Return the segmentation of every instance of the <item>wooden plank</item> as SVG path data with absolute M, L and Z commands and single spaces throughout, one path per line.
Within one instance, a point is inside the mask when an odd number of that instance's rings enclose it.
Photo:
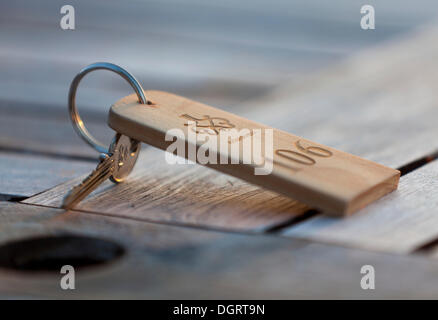
M 334 215 L 351 214 L 397 188 L 400 172 L 395 170 L 355 156 L 249 120 L 236 115 L 186 98 L 162 91 L 145 91 L 150 100 L 151 105 L 140 104 L 136 95 L 130 95 L 116 102 L 111 108 L 108 120 L 109 126 L 120 133 L 166 151 L 170 145 L 179 143 L 165 138 L 172 129 L 182 133 L 183 137 L 175 135 L 182 145 L 175 153 L 183 157 L 260 186 L 294 198 L 308 205 L 323 209 Z M 199 153 L 206 145 L 207 138 L 209 150 L 203 152 L 204 156 L 209 153 L 208 159 L 199 159 Z M 255 149 L 258 140 L 260 148 L 259 155 Z M 254 135 L 258 130 L 260 137 Z M 229 149 L 235 149 L 234 155 Z M 255 161 L 257 154 L 260 159 Z
M 438 117 L 438 110 L 435 106 L 438 96 L 433 84 L 438 72 L 434 62 L 438 47 L 433 28 L 403 43 L 396 43 L 362 55 L 321 74 L 314 75 L 298 84 L 289 84 L 267 97 L 246 105 L 239 112 L 247 117 L 359 156 L 379 162 L 394 168 L 401 166 L 435 151 L 437 147 L 430 143 L 438 134 L 438 128 L 434 122 Z M 201 167 L 184 172 L 184 167 L 172 168 L 163 163 L 151 163 L 138 160 L 137 169 L 129 179 L 135 183 L 111 189 L 100 189 L 79 206 L 83 210 L 112 214 L 123 208 L 128 215 L 145 217 L 154 208 L 154 221 L 173 221 L 231 228 L 235 227 L 234 218 L 240 224 L 242 219 L 252 227 L 251 219 L 260 219 L 271 228 L 275 225 L 296 221 L 296 217 L 307 211 L 302 204 L 281 198 L 287 204 L 284 208 L 276 205 L 280 201 L 271 194 L 244 184 L 229 185 L 227 178 L 212 172 L 212 179 L 216 181 L 215 188 L 206 178 L 207 171 Z M 59 206 L 63 196 L 75 181 L 27 201 L 37 204 Z M 233 203 L 246 193 L 245 188 L 249 188 L 257 193 L 245 205 L 244 213 L 239 213 L 240 200 Z M 186 176 L 185 187 L 171 180 L 164 180 L 179 174 Z M 206 204 L 205 198 L 213 200 L 203 207 L 203 214 L 192 214 L 197 203 Z M 173 199 L 184 199 L 185 206 L 172 207 Z M 274 221 L 271 211 L 273 207 L 278 208 L 276 213 L 283 218 Z M 252 204 L 263 203 L 261 211 L 254 211 Z M 162 154 L 148 157 L 162 162 Z M 235 193 L 224 204 L 221 197 Z M 233 219 L 227 220 L 222 219 L 228 210 Z M 211 210 L 218 213 L 212 218 Z M 121 191 L 120 196 L 116 195 L 116 189 Z M 241 191 L 237 190 L 239 186 L 245 186 Z M 259 225 L 258 229 L 267 230 Z
M 321 1 L 306 4 L 301 1 L 275 2 L 268 9 L 263 2 L 250 2 L 217 4 L 194 1 L 182 4 L 172 1 L 121 4 L 114 0 L 107 1 L 103 15 L 100 1 L 78 1 L 74 4 L 78 11 L 77 28 L 73 31 L 63 31 L 58 27 L 61 16 L 59 9 L 65 2 L 58 0 L 49 4 L 19 0 L 3 5 L 0 14 L 1 25 L 9 31 L 1 35 L 0 62 L 0 97 L 8 100 L 64 106 L 70 81 L 80 68 L 98 60 L 105 60 L 119 64 L 131 70 L 146 88 L 170 91 L 217 106 L 230 107 L 248 98 L 261 96 L 272 86 L 292 76 L 300 79 L 303 74 L 342 59 L 359 50 L 405 33 L 433 18 L 438 6 L 430 0 L 421 0 L 414 5 L 399 6 L 396 0 L 367 2 L 378 9 L 380 28 L 367 33 L 358 27 L 359 6 L 351 1 L 339 0 L 329 3 Z M 102 77 L 93 75 L 86 79 L 79 92 L 86 105 L 102 109 L 132 91 L 119 79 L 104 72 Z M 415 17 L 411 16 L 412 9 L 416 12 Z
M 428 3 L 429 10 L 419 11 L 417 6 L 415 19 L 409 14 L 411 8 L 407 5 L 395 13 L 390 9 L 397 4 L 395 0 L 382 4 L 374 0 L 381 17 L 380 28 L 369 34 L 357 27 L 357 21 L 348 17 L 355 17 L 359 11 L 357 4 L 339 0 L 330 4 L 320 1 L 316 4 L 300 4 L 276 2 L 269 9 L 261 2 L 244 1 L 239 4 L 229 2 L 220 6 L 196 1 L 180 4 L 173 1 L 166 1 L 120 5 L 117 1 L 107 1 L 105 15 L 101 15 L 101 4 L 97 1 L 79 1 L 76 5 L 81 12 L 81 19 L 75 32 L 66 33 L 52 26 L 59 24 L 59 15 L 53 15 L 51 9 L 58 4 L 30 4 L 27 10 L 32 11 L 33 30 L 26 27 L 30 22 L 22 7 L 24 2 L 18 1 L 7 5 L 2 13 L 11 29 L 10 37 L 12 42 L 4 51 L 33 46 L 36 42 L 31 35 L 41 32 L 51 36 L 45 46 L 34 47 L 33 56 L 42 56 L 42 52 L 50 57 L 67 59 L 77 61 L 85 56 L 110 56 L 114 59 L 130 61 L 134 58 L 134 65 L 149 68 L 153 65 L 164 73 L 169 69 L 176 73 L 207 74 L 224 78 L 231 73 L 235 76 L 266 74 L 259 80 L 267 79 L 271 73 L 288 74 L 305 63 L 312 67 L 321 59 L 332 61 L 334 57 L 343 56 L 371 43 L 376 43 L 402 33 L 434 17 L 433 13 L 436 8 L 429 0 L 421 0 L 420 3 Z M 79 40 L 90 49 L 77 52 L 71 57 L 72 42 L 79 45 Z M 109 47 L 120 48 L 129 47 L 135 43 L 138 50 L 105 50 Z M 148 61 L 162 61 L 145 65 L 145 53 L 142 49 L 147 49 Z M 70 41 L 61 46 L 57 42 L 66 37 Z M 392 18 L 398 22 L 397 29 L 392 26 Z M 119 20 L 122 13 L 130 19 Z M 230 68 L 221 68 L 224 61 Z M 136 41 L 134 33 L 143 41 Z M 21 56 L 27 55 L 27 51 L 22 50 Z M 57 0 L 59 7 L 63 5 L 62 1 Z M 325 27 L 315 28 L 315 23 Z M 242 61 L 246 64 L 247 68 L 242 68 Z M 180 59 L 184 54 L 184 65 Z M 335 15 L 336 19 L 328 18 Z M 312 58 L 319 53 L 318 58 Z
M 12 198 L 17 198 L 28 197 L 46 190 L 54 186 L 91 171 L 95 165 L 93 162 L 76 161 L 71 159 L 56 159 L 48 157 L 35 155 L 29 155 L 17 153 L 8 153 L 0 152 L 0 200 Z
M 58 116 L 66 116 L 68 90 L 73 77 L 85 66 L 96 61 L 96 57 L 86 57 L 79 62 L 68 64 L 63 60 L 42 60 L 37 57 L 29 57 L 13 56 L 13 52 L 4 55 L 4 65 L 0 61 L 0 66 L 8 77 L 0 77 L 0 99 L 9 102 L 14 102 L 17 108 L 23 109 L 22 113 L 31 113 L 39 110 L 43 111 L 48 109 Z M 119 61 L 120 65 L 130 70 L 146 88 L 158 88 L 185 94 L 195 99 L 230 108 L 239 103 L 253 97 L 262 95 L 272 88 L 273 83 L 257 83 L 236 79 L 229 79 L 198 77 L 189 73 L 185 75 L 163 75 L 158 71 L 140 70 L 134 66 Z M 81 83 L 78 93 L 77 102 L 79 110 L 83 113 L 90 111 L 99 116 L 98 121 L 104 119 L 111 104 L 132 92 L 132 89 L 126 81 L 111 72 L 99 71 L 86 76 Z M 108 61 L 117 61 L 117 59 L 108 57 Z M 33 73 L 27 72 L 31 66 Z M 20 95 L 19 91 L 27 93 Z
M 411 38 L 367 51 L 325 71 L 304 77 L 298 82 L 293 82 L 280 87 L 255 103 L 247 103 L 243 114 L 255 120 L 341 150 L 396 168 L 435 152 L 438 146 L 430 142 L 438 135 L 438 128 L 435 121 L 438 117 L 436 105 L 438 94 L 433 83 L 438 75 L 438 67 L 435 62 L 435 58 L 438 53 L 438 45 L 436 41 L 436 28 L 431 28 L 417 34 Z
M 344 219 L 334 219 L 324 215 L 312 218 L 297 225 L 291 227 L 283 231 L 281 235 L 329 243 L 378 251 L 405 253 L 413 252 L 424 245 L 438 238 L 438 218 L 436 214 L 438 203 L 435 196 L 438 191 L 438 185 L 435 180 L 438 173 L 438 162 L 434 161 L 429 164 L 412 172 L 401 178 L 399 189 L 359 212 L 355 215 Z
M 432 41 L 435 37 L 433 30 L 423 34 L 410 42 L 399 44 L 390 49 L 379 53 L 363 55 L 347 64 L 340 70 L 339 77 L 333 76 L 330 84 L 319 85 L 316 81 L 314 86 L 322 89 L 317 98 L 309 98 L 305 92 L 299 105 L 291 107 L 287 103 L 287 93 L 283 91 L 283 110 L 287 107 L 301 117 L 300 106 L 308 105 L 306 112 L 315 116 L 303 122 L 317 128 L 310 138 L 315 139 L 320 138 L 322 143 L 328 144 L 395 167 L 401 166 L 421 158 L 427 161 L 428 156 L 435 153 L 437 146 L 431 143 L 438 134 L 435 122 L 438 115 L 435 105 L 438 98 L 437 94 L 431 83 L 438 73 L 438 69 L 433 62 L 438 48 Z M 394 252 L 411 252 L 437 238 L 436 227 L 438 223 L 434 218 L 436 207 L 431 195 L 436 185 L 433 178 L 436 173 L 436 164 L 433 163 L 402 178 L 398 192 L 383 199 L 354 217 L 343 220 L 334 220 L 324 216 L 315 218 L 284 231 L 284 235 L 288 235 L 356 247 Z M 334 105 L 323 102 L 323 96 L 333 90 L 333 86 L 347 86 L 348 82 L 353 83 L 353 79 L 340 79 L 347 73 L 358 76 L 360 89 L 353 87 L 347 92 L 334 99 Z M 318 119 L 323 108 L 333 115 L 329 119 L 332 126 L 321 126 L 323 118 Z M 342 132 L 348 132 L 349 139 L 341 139 Z M 354 117 L 359 114 L 356 108 L 361 108 L 364 112 L 362 116 Z M 296 128 L 297 132 L 309 130 L 305 128 Z M 384 63 L 391 59 L 391 64 Z M 384 93 L 381 88 L 386 88 Z
M 17 103 L 3 102 L 0 105 L 0 157 L 0 198 L 3 199 L 28 197 L 91 171 L 95 167 L 98 155 L 95 151 L 88 147 L 75 133 L 68 120 L 66 111 L 62 114 L 52 113 L 50 109 L 46 110 L 37 104 L 27 106 Z M 88 123 L 91 131 L 104 141 L 108 141 L 112 131 L 104 125 L 92 121 Z M 86 117 L 90 116 L 89 112 L 85 112 Z M 24 108 L 28 112 L 23 112 Z
M 27 205 L 0 203 L 0 252 L 4 253 L 4 244 L 25 239 L 33 239 L 31 250 L 37 242 L 34 237 L 51 237 L 52 243 L 35 254 L 29 253 L 29 245 L 8 253 L 29 264 L 33 263 L 32 256 L 38 257 L 38 266 L 44 265 L 46 258 L 52 258 L 50 266 L 66 262 L 85 253 L 91 256 L 96 248 L 93 241 L 89 242 L 86 249 L 71 244 L 67 255 L 62 237 L 91 237 L 98 240 L 106 240 L 123 247 L 126 252 L 120 259 L 99 266 L 76 268 L 76 290 L 60 290 L 60 275 L 57 269 L 53 273 L 21 272 L 0 268 L 0 290 L 2 298 L 15 297 L 42 298 L 86 298 L 213 299 L 232 299 L 353 298 L 375 299 L 380 298 L 435 298 L 438 294 L 438 262 L 417 256 L 386 255 L 280 237 L 230 234 L 157 224 L 151 224 L 132 220 L 100 216 Z M 376 290 L 363 290 L 360 286 L 362 265 L 373 265 L 376 273 Z
M 18 104 L 5 102 L 0 104 L 0 111 L 2 115 L 0 118 L 0 150 L 15 152 L 23 152 L 48 156 L 70 158 L 78 160 L 81 159 L 85 161 L 95 161 L 98 157 L 98 153 L 87 145 L 75 132 L 69 120 L 66 107 L 61 114 L 53 114 L 48 110 L 43 110 L 37 105 L 31 105 L 25 109 L 27 112 L 20 112 L 14 113 L 9 111 L 9 108 Z M 105 123 L 105 117 L 101 115 L 101 119 L 97 121 L 90 121 L 87 112 L 84 117 L 88 119 L 87 126 L 92 134 L 96 136 L 99 140 L 109 143 L 114 135 L 114 131 L 109 128 Z
M 148 148 L 141 151 L 138 162 L 133 171 L 126 181 L 117 185 L 107 181 L 87 198 L 76 206 L 77 210 L 128 217 L 133 217 L 148 221 L 165 222 L 235 230 L 265 230 L 296 217 L 307 211 L 308 207 L 294 200 L 260 188 L 236 178 L 219 173 L 213 170 L 193 164 L 177 165 L 163 165 L 163 151 L 153 148 Z M 59 208 L 65 195 L 86 176 L 83 176 L 28 199 L 24 202 Z

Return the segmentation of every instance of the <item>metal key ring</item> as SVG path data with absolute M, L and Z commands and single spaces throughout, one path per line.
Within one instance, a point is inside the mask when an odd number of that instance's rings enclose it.
M 85 75 L 95 70 L 103 69 L 111 71 L 121 76 L 129 83 L 136 93 L 139 101 L 143 104 L 147 104 L 147 100 L 144 94 L 143 89 L 139 82 L 135 78 L 134 76 L 124 69 L 114 64 L 103 62 L 98 62 L 89 65 L 81 70 L 74 78 L 70 86 L 68 101 L 68 105 L 70 116 L 74 129 L 83 140 L 100 153 L 108 153 L 108 148 L 94 138 L 86 128 L 77 110 L 76 103 L 76 94 L 79 83 Z

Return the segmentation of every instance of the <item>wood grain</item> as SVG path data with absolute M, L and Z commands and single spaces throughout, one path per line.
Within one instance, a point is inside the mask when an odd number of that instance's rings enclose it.
M 133 71 L 146 87 L 175 92 L 234 112 L 307 138 L 397 168 L 436 151 L 437 92 L 435 88 L 437 46 L 435 29 L 403 42 L 371 50 L 325 72 L 303 77 L 303 73 L 343 58 L 359 49 L 403 33 L 434 15 L 436 3 L 428 0 L 397 6 L 396 0 L 374 3 L 379 13 L 379 26 L 375 32 L 363 32 L 357 24 L 358 5 L 346 0 L 339 2 L 300 3 L 291 10 L 290 3 L 267 7 L 263 2 L 226 2 L 219 6 L 197 1 L 181 4 L 169 1 L 128 4 L 108 0 L 105 16 L 100 3 L 93 1 L 76 1 L 81 17 L 76 32 L 66 33 L 58 29 L 59 17 L 53 9 L 65 4 L 61 1 L 51 3 L 15 1 L 2 5 L 0 23 L 6 32 L 1 33 L 0 116 L 0 145 L 11 153 L 3 159 L 0 184 L 11 182 L 2 177 L 26 177 L 26 190 L 17 190 L 22 194 L 41 191 L 58 179 L 59 156 L 94 157 L 94 153 L 75 136 L 68 122 L 52 122 L 53 117 L 64 117 L 67 88 L 74 74 L 87 63 L 104 59 L 120 64 Z M 292 220 L 308 209 L 302 204 L 207 169 L 189 166 L 175 170 L 161 163 L 162 151 L 148 149 L 127 184 L 116 186 L 106 184 L 84 203 L 82 209 L 97 215 L 0 202 L 0 244 L 35 236 L 85 235 L 111 240 L 124 246 L 129 253 L 119 262 L 78 272 L 78 289 L 72 293 L 59 290 L 59 274 L 21 273 L 0 269 L 0 293 L 1 297 L 51 298 L 245 298 L 437 298 L 437 264 L 422 257 L 381 254 L 288 238 L 229 234 L 142 222 L 138 220 L 243 230 L 265 230 Z M 434 240 L 436 230 L 433 170 L 428 166 L 403 178 L 400 190 L 355 216 L 361 224 L 335 220 L 318 231 L 328 238 L 337 230 L 334 242 L 367 249 L 406 253 Z M 85 81 L 78 98 L 81 110 L 91 110 L 98 125 L 109 105 L 130 91 L 120 79 L 103 74 Z M 32 199 L 38 204 L 58 206 L 62 196 L 75 181 L 70 181 Z M 360 289 L 360 267 L 366 264 L 374 265 L 379 283 L 373 292 Z M 262 99 L 267 90 L 287 76 L 296 80 Z M 17 145 L 31 152 L 32 157 L 16 160 L 12 151 Z M 248 104 L 236 107 L 237 103 L 252 97 Z M 18 176 L 13 173 L 17 164 L 22 170 Z M 4 100 L 14 102 L 2 110 Z M 34 173 L 55 172 L 54 177 Z M 134 29 L 143 41 L 132 37 Z M 41 166 L 38 153 L 45 153 Z M 120 19 L 121 14 L 132 19 Z
M 432 142 L 438 134 L 438 128 L 435 122 L 438 117 L 438 110 L 435 103 L 438 99 L 438 93 L 433 84 L 438 72 L 434 62 L 438 49 L 435 28 L 424 32 L 408 40 L 386 46 L 364 54 L 324 72 L 311 76 L 300 83 L 288 84 L 271 95 L 248 104 L 239 109 L 240 114 L 332 147 L 396 168 L 434 152 L 437 148 Z M 139 159 L 136 168 L 144 168 L 133 173 L 131 179 L 136 183 L 125 187 L 117 186 L 123 193 L 123 197 L 112 198 L 116 190 L 100 189 L 83 203 L 81 209 L 109 214 L 122 212 L 113 208 L 124 208 L 128 215 L 145 217 L 151 208 L 155 209 L 155 221 L 174 221 L 234 228 L 233 219 L 222 220 L 225 211 L 237 221 L 246 221 L 266 215 L 262 220 L 271 226 L 290 222 L 305 211 L 302 204 L 292 201 L 283 209 L 279 209 L 278 215 L 283 218 L 274 221 L 269 211 L 279 199 L 265 200 L 272 195 L 257 188 L 257 195 L 251 198 L 251 203 L 263 203 L 264 209 L 257 211 L 248 211 L 235 215 L 232 212 L 239 212 L 240 201 L 223 207 L 223 193 L 233 192 L 236 200 L 245 193 L 244 189 L 240 192 L 231 186 L 226 177 L 213 172 L 215 182 L 220 181 L 215 189 L 204 177 L 205 168 L 192 169 L 184 183 L 190 183 L 192 187 L 176 188 L 174 182 L 170 183 L 160 178 L 169 176 L 160 172 L 169 172 L 168 164 L 163 164 L 159 154 L 153 166 L 153 173 L 147 170 L 150 164 Z M 31 203 L 58 206 L 72 182 L 28 201 Z M 195 194 L 202 195 L 202 199 L 210 198 L 209 207 L 222 212 L 212 218 L 206 205 L 202 214 L 193 214 L 193 205 L 199 201 Z M 169 214 L 169 203 L 161 202 L 160 194 L 178 199 L 185 199 L 185 205 L 174 211 L 179 214 Z M 151 197 L 142 197 L 144 190 L 155 190 Z M 162 188 L 156 186 L 148 187 L 151 182 L 161 181 Z M 199 185 L 203 186 L 202 193 L 198 190 Z M 413 236 L 411 242 L 419 244 Z M 369 232 L 373 232 L 371 224 Z M 216 219 L 221 221 L 211 223 Z
M 219 173 L 211 169 L 194 164 L 178 165 L 163 165 L 163 151 L 153 148 L 148 148 L 142 150 L 134 170 L 124 183 L 116 185 L 108 181 L 101 186 L 86 199 L 76 206 L 76 210 L 127 217 L 133 217 L 148 221 L 165 222 L 177 224 L 186 224 L 214 228 L 221 228 L 233 230 L 260 231 L 265 230 L 298 216 L 307 211 L 308 207 L 289 198 L 265 190 L 236 178 Z M 80 182 L 84 176 L 25 200 L 26 203 L 55 207 L 61 206 L 64 195 L 68 193 L 72 187 Z
M 56 250 L 56 240 L 65 235 L 90 237 L 111 241 L 122 246 L 127 251 L 123 257 L 107 265 L 76 269 L 76 290 L 59 290 L 60 272 L 53 273 L 31 272 L 19 272 L 7 269 L 0 269 L 0 287 L 1 297 L 82 299 L 89 298 L 119 299 L 136 298 L 163 299 L 264 299 L 342 298 L 346 299 L 409 298 L 435 298 L 438 294 L 438 263 L 419 256 L 386 255 L 286 238 L 232 234 L 141 222 L 134 220 L 108 217 L 19 204 L 0 203 L 0 251 L 5 243 L 45 236 L 53 237 L 54 242 L 45 253 Z M 360 288 L 361 266 L 370 264 L 374 266 L 378 280 L 375 290 L 364 290 Z
M 61 31 L 59 8 L 66 4 L 61 0 L 49 3 L 18 0 L 1 5 L 0 18 L 3 29 L 9 31 L 0 34 L 1 48 L 0 98 L 5 99 L 54 106 L 64 110 L 68 88 L 72 78 L 84 66 L 96 61 L 107 61 L 119 64 L 134 73 L 147 89 L 157 89 L 173 92 L 223 108 L 233 106 L 252 97 L 261 97 L 272 87 L 290 77 L 300 80 L 303 74 L 340 61 L 355 52 L 405 34 L 434 18 L 438 6 L 431 0 L 420 0 L 415 4 L 406 4 L 396 10 L 398 0 L 370 0 L 368 4 L 375 5 L 379 13 L 379 28 L 367 33 L 357 26 L 358 5 L 348 0 L 338 0 L 329 4 L 322 0 L 307 2 L 299 0 L 287 1 L 274 1 L 269 8 L 261 1 L 226 2 L 220 5 L 195 1 L 180 3 L 170 0 L 129 3 L 122 5 L 117 0 L 107 0 L 103 15 L 101 2 L 94 0 L 76 0 L 75 5 L 80 14 L 75 31 Z M 81 85 L 78 102 L 82 109 L 89 108 L 105 111 L 110 104 L 131 92 L 122 79 L 107 73 L 96 73 L 87 77 Z
M 167 151 L 169 146 L 179 144 L 174 138 L 180 141 L 183 147 L 175 151 L 178 155 L 197 162 L 207 160 L 206 166 L 296 199 L 306 204 L 329 212 L 334 215 L 350 214 L 397 188 L 400 172 L 384 166 L 267 126 L 257 123 L 222 110 L 169 93 L 157 91 L 146 91 L 146 95 L 153 105 L 140 104 L 135 94 L 121 99 L 111 107 L 108 120 L 109 126 L 119 133 Z M 205 155 L 202 149 L 206 145 L 205 140 L 209 145 L 209 156 L 205 159 L 199 159 L 199 152 Z M 260 147 L 260 154 L 263 164 L 257 164 L 255 158 L 257 139 Z M 166 137 L 171 130 L 178 130 L 183 136 Z M 236 147 L 237 154 L 232 154 L 230 149 Z M 255 138 L 254 131 L 259 131 L 260 137 Z M 249 145 L 249 149 L 244 149 L 244 144 Z M 267 131 L 271 131 L 270 139 Z M 212 138 L 216 143 L 211 144 Z M 241 130 L 248 130 L 244 134 Z M 233 129 L 235 134 L 231 135 Z
M 436 124 L 438 113 L 436 106 L 438 95 L 434 82 L 438 75 L 438 67 L 435 60 L 438 53 L 437 28 L 433 27 L 416 33 L 412 37 L 367 50 L 338 65 L 333 66 L 322 72 L 312 74 L 282 86 L 260 99 L 246 104 L 239 110 L 239 114 L 306 138 L 377 162 L 393 168 L 397 168 L 435 152 L 438 146 L 432 142 L 438 135 L 438 128 Z
M 24 106 L 19 103 L 0 101 L 0 108 L 0 172 L 0 194 L 2 199 L 28 197 L 41 192 L 61 183 L 89 172 L 95 167 L 98 154 L 84 143 L 75 133 L 67 117 L 67 111 L 60 114 L 43 108 L 37 104 Z M 101 123 L 87 122 L 91 132 L 104 141 L 108 141 L 112 131 Z M 86 111 L 86 116 L 91 116 Z
M 90 171 L 95 165 L 91 162 L 77 161 L 70 159 L 54 159 L 46 156 L 30 155 L 24 155 L 20 153 L 8 153 L 0 152 L 0 200 L 6 200 L 10 198 L 17 198 L 28 197 L 51 188 L 55 185 L 65 182 L 75 177 L 80 176 Z
M 331 218 L 325 215 L 316 217 L 283 231 L 282 235 L 365 249 L 377 251 L 404 253 L 412 252 L 424 245 L 438 238 L 438 218 L 436 214 L 438 203 L 437 197 L 438 187 L 436 180 L 438 173 L 438 162 L 435 161 L 412 172 L 401 178 L 398 190 L 357 213 L 356 215 L 341 220 Z
M 62 114 L 52 117 L 46 115 L 36 116 L 38 112 L 43 113 L 43 111 L 37 106 L 31 106 L 27 109 L 28 114 L 11 114 L 6 108 L 2 109 L 2 105 L 0 102 L 0 112 L 4 112 L 0 118 L 0 150 L 14 152 L 19 152 L 26 153 L 30 156 L 33 154 L 40 155 L 44 155 L 55 158 L 61 158 L 94 162 L 98 159 L 98 153 L 87 145 L 84 142 L 75 132 L 68 118 L 66 106 Z M 98 139 L 109 143 L 114 135 L 114 132 L 104 124 L 104 118 L 97 122 L 87 121 L 87 127 Z M 31 108 L 35 107 L 35 111 Z

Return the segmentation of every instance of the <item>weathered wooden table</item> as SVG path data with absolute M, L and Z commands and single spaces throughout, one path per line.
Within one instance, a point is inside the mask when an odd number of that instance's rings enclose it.
M 358 23 L 339 19 L 309 35 L 312 19 L 302 17 L 303 12 L 312 12 L 311 4 L 297 13 L 289 13 L 280 7 L 265 11 L 258 8 L 203 6 L 191 1 L 182 6 L 170 2 L 138 4 L 144 11 L 109 1 L 106 16 L 99 15 L 101 7 L 93 2 L 77 2 L 77 30 L 70 32 L 59 29 L 59 4 L 36 4 L 25 12 L 22 2 L 15 1 L 2 10 L 0 100 L 0 297 L 122 298 L 438 298 L 438 164 L 436 160 L 438 150 L 437 29 L 433 26 L 407 34 L 409 23 L 393 30 L 381 20 L 384 32 L 364 36 L 362 31 L 347 36 L 340 31 Z M 399 189 L 349 218 L 333 218 L 291 199 L 197 165 L 167 165 L 162 151 L 145 146 L 134 171 L 125 183 L 117 185 L 107 181 L 74 210 L 67 212 L 59 208 L 64 194 L 96 166 L 97 155 L 76 136 L 67 117 L 66 101 L 69 83 L 79 68 L 97 60 L 106 60 L 123 65 L 133 72 L 147 89 L 167 90 L 229 110 L 235 113 L 403 171 Z M 106 71 L 86 78 L 79 91 L 78 105 L 93 134 L 108 141 L 111 130 L 105 125 L 108 105 L 131 92 L 125 83 Z M 76 268 L 76 290 L 61 290 L 58 264 L 73 264 Z M 362 265 L 373 265 L 376 273 L 376 290 L 363 290 L 360 285 Z M 380 42 L 384 43 L 348 57 L 351 53 Z M 245 27 L 237 28 L 231 23 L 216 27 L 225 19 Z M 332 8 L 327 5 L 318 8 L 328 14 Z M 346 5 L 344 14 L 356 9 Z M 394 34 L 400 37 L 387 42 Z

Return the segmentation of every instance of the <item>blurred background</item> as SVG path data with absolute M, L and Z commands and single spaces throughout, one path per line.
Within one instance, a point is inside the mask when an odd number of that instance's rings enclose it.
M 291 80 L 299 81 L 300 77 L 333 64 L 357 52 L 404 36 L 432 22 L 438 13 L 438 3 L 432 0 L 406 1 L 310 0 L 240 1 L 231 0 L 215 1 L 208 0 L 106 1 L 2 1 L 0 9 L 0 113 L 4 123 L 8 117 L 34 118 L 38 114 L 45 118 L 67 119 L 66 106 L 68 88 L 74 76 L 82 67 L 97 61 L 108 61 L 125 67 L 139 79 L 145 89 L 165 90 L 229 110 L 238 104 L 262 96 L 278 85 Z M 85 78 L 78 91 L 78 105 L 88 123 L 103 123 L 110 105 L 132 91 L 125 82 L 109 72 L 95 72 Z M 376 30 L 362 30 L 360 26 L 360 8 L 366 4 L 374 5 L 376 15 Z M 75 7 L 75 30 L 62 30 L 60 8 L 67 4 Z M 104 135 L 108 142 L 109 133 Z M 27 130 L 24 124 L 21 130 Z
M 436 18 L 438 14 L 438 2 L 434 0 L 401 1 L 395 0 L 151 0 L 147 1 L 85 0 L 15 0 L 0 2 L 0 180 L 1 242 L 27 238 L 31 235 L 51 235 L 64 232 L 108 238 L 126 247 L 129 253 L 120 268 L 87 275 L 81 285 L 89 289 L 89 297 L 107 287 L 110 295 L 142 293 L 146 296 L 216 297 L 204 293 L 217 285 L 219 289 L 256 298 L 259 293 L 283 297 L 352 297 L 351 292 L 369 298 L 358 285 L 360 265 L 379 263 L 379 282 L 377 286 L 384 297 L 436 297 L 436 263 L 428 265 L 423 257 L 398 257 L 393 253 L 418 253 L 417 248 L 429 247 L 430 257 L 437 256 L 436 182 L 437 162 L 425 164 L 438 156 L 434 141 L 438 135 L 436 121 L 438 117 L 437 64 L 438 50 Z M 158 164 L 151 174 L 149 167 L 137 165 L 138 171 L 130 186 L 113 193 L 109 181 L 85 207 L 86 215 L 49 209 L 65 194 L 63 189 L 96 167 L 98 155 L 75 134 L 68 117 L 67 98 L 70 82 L 83 67 L 98 61 L 112 62 L 126 68 L 140 81 L 145 89 L 168 91 L 214 106 L 395 168 L 423 168 L 405 176 L 398 193 L 353 219 L 324 220 L 325 215 L 290 199 L 277 197 L 253 186 L 203 171 L 188 171 L 180 176 Z M 113 135 L 106 122 L 109 106 L 133 91 L 123 79 L 107 70 L 88 74 L 81 83 L 77 95 L 78 108 L 92 134 L 107 144 Z M 58 285 L 18 275 L 12 277 L 0 270 L 0 290 L 60 295 Z M 257 239 L 235 234 L 222 240 L 210 230 L 191 234 L 197 228 L 240 230 L 317 241 L 309 244 L 274 237 Z M 362 5 L 374 5 L 376 30 L 361 30 Z M 75 10 L 75 30 L 61 30 L 61 8 L 71 4 Z M 59 245 L 47 250 L 49 259 L 65 249 L 57 237 L 50 240 Z M 98 246 L 85 246 L 93 259 L 107 252 Z M 30 257 L 43 264 L 47 259 L 30 245 Z M 149 163 L 155 160 L 152 148 L 141 152 Z M 362 249 L 392 252 L 389 256 L 371 255 Z M 74 245 L 80 257 L 84 244 Z M 107 222 L 111 215 L 119 221 Z M 178 230 L 184 223 L 191 228 Z M 27 199 L 24 204 L 13 203 Z

